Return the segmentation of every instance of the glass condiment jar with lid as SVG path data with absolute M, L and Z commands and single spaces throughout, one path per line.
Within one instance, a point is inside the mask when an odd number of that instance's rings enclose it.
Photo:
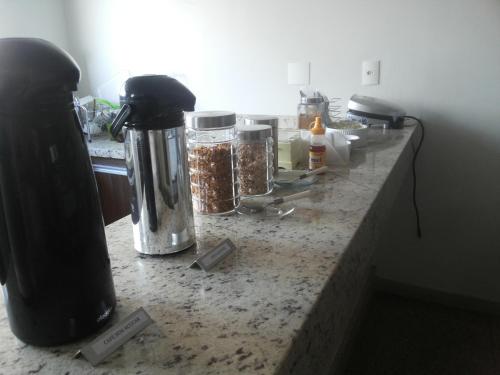
M 279 169 L 278 166 L 278 146 L 279 142 L 278 131 L 279 131 L 278 126 L 279 121 L 278 117 L 274 116 L 262 115 L 248 115 L 244 117 L 244 124 L 249 125 L 262 124 L 271 126 L 272 130 L 273 144 L 273 167 L 274 171 L 273 174 L 275 178 L 278 174 Z
M 306 93 L 301 90 L 300 92 L 301 98 L 297 108 L 298 114 L 298 125 L 299 129 L 309 130 L 309 125 L 314 122 L 316 117 L 321 117 L 323 124 L 327 125 L 330 123 L 328 111 L 329 109 L 329 102 L 327 97 L 323 95 L 318 91 L 314 91 L 313 93 Z
M 187 129 L 189 170 L 191 182 L 191 189 L 194 209 L 198 212 L 204 214 L 226 214 L 234 211 L 239 205 L 240 201 L 237 162 L 236 116 L 234 112 L 216 111 L 206 111 L 204 112 L 194 112 L 188 115 L 189 128 Z
M 268 194 L 273 190 L 273 144 L 272 127 L 268 125 L 245 125 L 237 127 L 238 141 L 238 165 L 240 185 L 240 194 L 243 196 L 256 196 Z

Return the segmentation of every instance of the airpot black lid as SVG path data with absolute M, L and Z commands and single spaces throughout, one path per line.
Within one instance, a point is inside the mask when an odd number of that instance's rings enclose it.
M 125 82 L 124 91 L 120 96 L 120 101 L 122 108 L 120 112 L 113 122 L 112 127 L 112 133 L 118 133 L 123 125 L 134 128 L 147 130 L 156 129 L 165 129 L 177 127 L 184 125 L 184 116 L 183 111 L 193 111 L 195 106 L 196 98 L 185 86 L 175 79 L 164 75 L 144 75 L 130 78 Z
M 31 38 L 0 38 L 0 106 L 16 101 L 21 104 L 38 96 L 53 92 L 69 92 L 76 91 L 80 76 L 80 69 L 74 60 L 68 53 L 49 42 L 41 39 Z
M 154 117 L 166 112 L 183 111 L 193 111 L 196 100 L 195 96 L 183 85 L 175 79 L 164 75 L 144 75 L 130 78 L 125 82 L 124 91 L 120 97 L 121 104 L 128 104 L 134 106 L 131 121 L 139 121 Z
M 157 105 L 159 110 L 171 110 L 177 108 L 186 111 L 193 111 L 196 100 L 195 96 L 182 84 L 177 80 L 166 75 L 144 75 L 129 78 L 125 83 L 124 90 L 124 94 L 120 98 L 123 103 L 136 103 L 146 100 Z

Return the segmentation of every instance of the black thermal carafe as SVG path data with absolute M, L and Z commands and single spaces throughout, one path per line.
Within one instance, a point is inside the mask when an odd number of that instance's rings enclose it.
M 12 332 L 25 343 L 44 346 L 60 344 L 78 339 L 97 330 L 109 320 L 116 303 L 102 216 L 95 179 L 80 124 L 75 112 L 72 93 L 76 90 L 80 75 L 79 67 L 66 52 L 43 40 L 26 38 L 0 39 L 0 276 L 8 318 Z

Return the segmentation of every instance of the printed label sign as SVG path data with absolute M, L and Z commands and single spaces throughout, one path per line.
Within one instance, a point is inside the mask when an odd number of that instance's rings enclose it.
M 205 271 L 208 271 L 225 258 L 233 252 L 235 251 L 236 247 L 230 239 L 226 239 L 220 243 L 216 246 L 202 255 L 193 262 L 190 267 L 198 266 Z
M 142 307 L 137 310 L 99 336 L 88 345 L 81 349 L 81 354 L 91 362 L 95 366 L 103 360 L 131 338 L 148 326 L 154 322 Z

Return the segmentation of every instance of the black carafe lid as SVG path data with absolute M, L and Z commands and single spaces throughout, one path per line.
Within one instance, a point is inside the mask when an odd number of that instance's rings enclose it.
M 124 125 L 128 127 L 143 130 L 168 129 L 183 126 L 184 122 L 183 111 L 193 111 L 196 100 L 195 96 L 183 85 L 175 79 L 164 75 L 145 75 L 130 78 L 125 82 L 124 93 L 120 98 L 122 108 L 120 112 L 113 122 L 111 129 L 113 135 L 116 136 Z
M 31 38 L 1 38 L 0 43 L 0 109 L 7 112 L 25 112 L 30 110 L 34 100 L 38 101 L 51 98 L 57 97 L 56 93 L 69 93 L 76 91 L 80 76 L 79 67 L 70 55 L 50 42 L 41 39 Z M 64 100 L 68 100 L 72 101 L 72 97 L 66 95 Z

